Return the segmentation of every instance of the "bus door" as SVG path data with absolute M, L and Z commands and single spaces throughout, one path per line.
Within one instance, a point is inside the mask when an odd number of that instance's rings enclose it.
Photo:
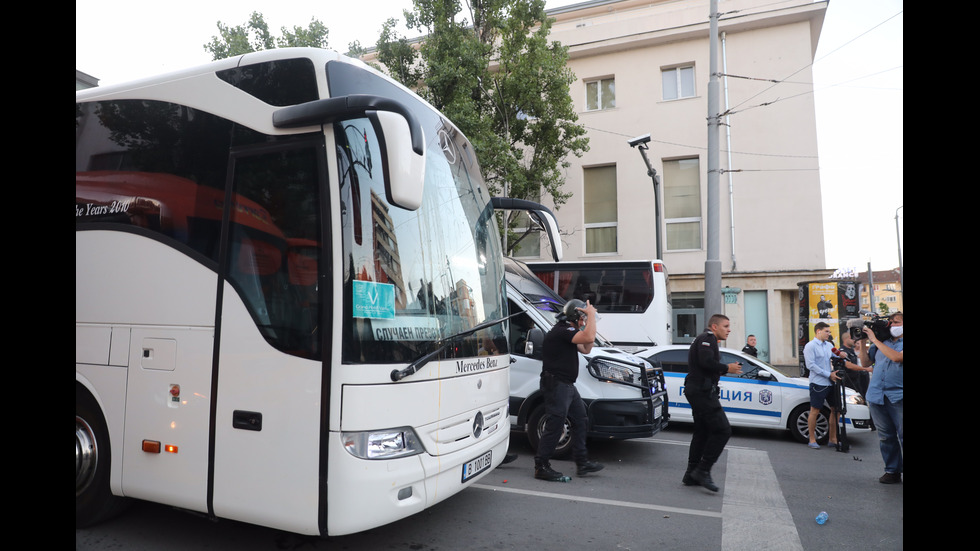
M 309 527 L 319 525 L 321 436 L 324 432 L 328 377 L 324 371 L 322 343 L 329 330 L 320 314 L 324 290 L 320 260 L 329 256 L 329 247 L 322 247 L 321 193 L 327 180 L 323 135 L 294 143 L 233 152 L 230 161 L 231 186 L 230 223 L 224 234 L 223 270 L 226 276 L 220 301 L 214 425 L 213 514 L 263 525 L 292 526 L 295 532 L 309 532 Z

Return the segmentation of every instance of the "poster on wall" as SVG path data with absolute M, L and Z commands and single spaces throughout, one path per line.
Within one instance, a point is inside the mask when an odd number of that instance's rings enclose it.
M 798 284 L 799 301 L 798 354 L 802 376 L 807 376 L 808 372 L 805 367 L 803 357 L 803 349 L 808 342 L 814 338 L 814 328 L 817 323 L 823 322 L 830 325 L 832 338 L 835 344 L 839 345 L 842 331 L 846 331 L 846 321 L 860 316 L 859 301 L 859 283 L 854 281 L 825 281 L 823 282 L 802 282 Z

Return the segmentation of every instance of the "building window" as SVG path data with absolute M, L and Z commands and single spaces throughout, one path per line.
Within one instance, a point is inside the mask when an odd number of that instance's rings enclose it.
M 663 186 L 666 250 L 688 250 L 701 248 L 701 209 L 699 160 L 696 158 L 665 161 L 663 163 L 664 177 Z
M 586 82 L 586 110 L 589 111 L 615 108 L 615 82 L 614 78 L 608 78 L 604 79 Z
M 694 65 L 689 66 L 677 67 L 662 70 L 663 100 L 670 100 L 693 97 L 695 96 L 695 84 Z
M 517 235 L 518 243 L 509 245 L 512 249 L 509 255 L 515 257 L 540 257 L 541 253 L 541 231 L 534 229 L 534 224 L 526 212 L 513 213 L 516 221 L 514 231 Z
M 617 253 L 617 199 L 616 166 L 611 166 L 584 168 L 584 217 L 586 232 L 586 254 L 603 253 Z

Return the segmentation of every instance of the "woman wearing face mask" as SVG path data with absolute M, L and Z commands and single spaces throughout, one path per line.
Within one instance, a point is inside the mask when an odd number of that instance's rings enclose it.
M 885 473 L 878 481 L 888 484 L 901 482 L 903 469 L 903 314 L 899 312 L 889 316 L 889 327 L 891 338 L 884 341 L 879 340 L 869 328 L 863 329 L 871 344 L 866 353 L 860 346 L 862 363 L 874 366 L 866 397 L 873 421 L 879 437 L 881 453 L 885 464 Z

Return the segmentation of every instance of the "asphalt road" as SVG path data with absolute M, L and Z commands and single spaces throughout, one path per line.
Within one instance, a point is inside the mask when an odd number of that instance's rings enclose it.
M 76 530 L 76 550 L 265 550 L 491 550 L 524 549 L 572 551 L 669 549 L 714 550 L 873 549 L 894 550 L 903 548 L 903 486 L 879 484 L 882 466 L 875 433 L 851 434 L 851 449 L 845 454 L 827 447 L 814 451 L 777 431 L 738 428 L 712 474 L 721 489 L 718 493 L 680 484 L 691 434 L 689 425 L 676 424 L 662 434 L 643 440 L 590 442 L 591 457 L 607 465 L 601 472 L 576 478 L 572 462 L 554 461 L 555 467 L 573 476 L 569 483 L 544 482 L 532 478 L 532 454 L 523 435 L 513 433 L 511 448 L 519 453 L 518 461 L 499 467 L 470 488 L 417 515 L 364 533 L 320 539 L 227 520 L 217 522 L 155 504 L 137 503 L 123 516 L 93 528 Z M 819 526 L 814 519 L 820 511 L 828 511 L 829 522 Z

